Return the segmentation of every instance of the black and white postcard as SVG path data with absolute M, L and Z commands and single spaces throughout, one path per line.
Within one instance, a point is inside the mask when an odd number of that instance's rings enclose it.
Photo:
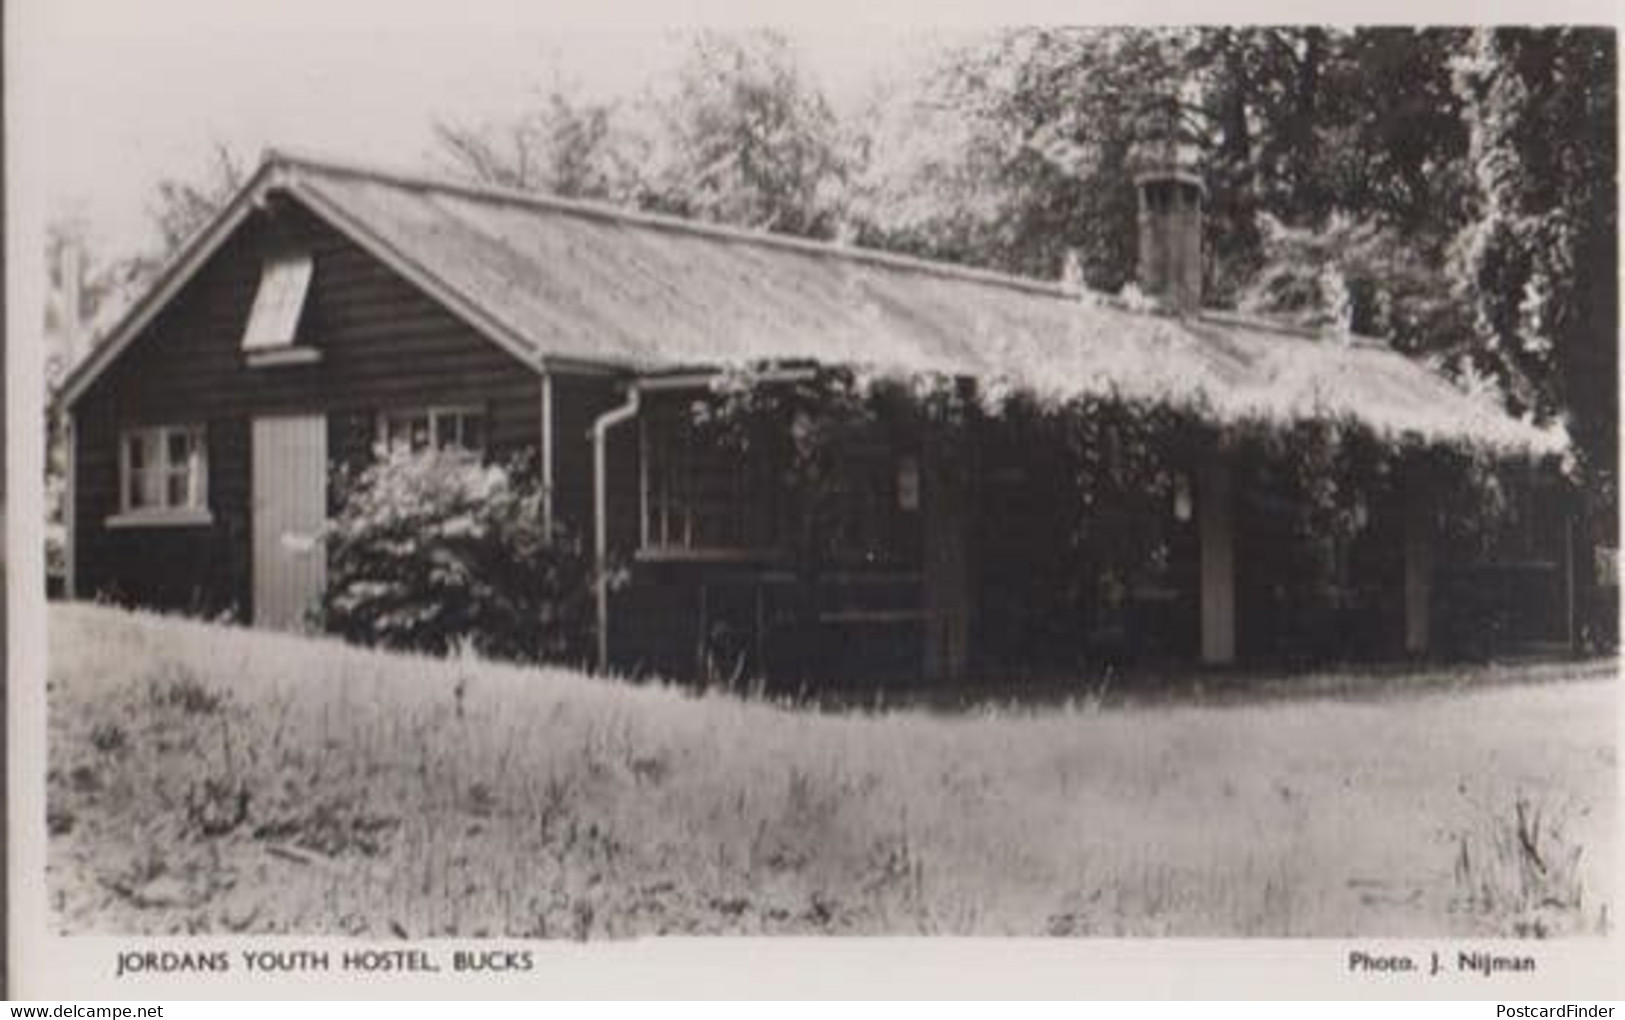
M 1146 994 L 1180 973 L 1207 995 L 1617 997 L 1619 818 L 1618 36 L 1592 13 L 1555 23 L 1368 25 L 1360 8 L 1300 10 L 1289 24 L 1193 8 L 1183 24 L 992 9 L 935 20 L 928 6 L 613 16 L 585 5 L 152 2 L 7 5 L 11 994 L 146 997 L 636 994 Z

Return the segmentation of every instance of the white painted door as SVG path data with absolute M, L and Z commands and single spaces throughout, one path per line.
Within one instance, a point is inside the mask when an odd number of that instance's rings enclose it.
M 254 618 L 257 626 L 293 630 L 303 628 L 307 613 L 321 595 L 326 581 L 326 555 L 320 536 L 327 510 L 327 461 L 325 417 L 315 416 L 258 418 L 253 421 L 252 450 L 252 491 Z

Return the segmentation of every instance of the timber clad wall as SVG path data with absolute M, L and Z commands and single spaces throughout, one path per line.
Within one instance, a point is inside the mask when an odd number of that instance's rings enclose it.
M 213 527 L 168 527 L 108 529 L 103 520 L 119 511 L 118 405 L 101 397 L 102 387 L 81 403 L 76 418 L 75 590 L 83 597 L 105 595 L 163 608 L 217 611 L 236 606 L 247 608 L 247 581 L 250 558 L 248 506 L 249 498 L 249 430 L 248 419 L 191 414 L 188 419 L 205 423 L 209 448 L 209 495 L 215 518 Z M 150 415 L 133 421 L 157 422 L 161 419 Z
M 447 404 L 482 406 L 487 416 L 490 451 L 498 458 L 536 447 L 540 434 L 540 380 L 534 371 L 486 339 L 303 209 L 283 201 L 244 225 L 77 404 L 76 591 L 84 598 L 106 591 L 162 607 L 250 612 L 250 422 L 256 414 L 321 413 L 328 415 L 331 458 L 353 463 L 370 444 L 372 423 L 382 409 Z M 108 529 L 103 522 L 118 511 L 118 430 L 129 425 L 201 422 L 206 423 L 211 526 Z M 323 352 L 320 364 L 250 369 L 244 362 L 240 342 L 260 275 L 262 255 L 270 244 L 307 247 L 316 265 L 298 337 Z
M 600 415 L 625 401 L 625 390 L 613 376 L 557 376 L 553 377 L 555 502 L 555 515 L 582 540 L 591 544 L 594 497 L 591 428 Z M 638 474 L 636 467 L 636 421 L 625 423 L 613 432 L 609 451 L 612 547 L 628 551 L 637 543 Z

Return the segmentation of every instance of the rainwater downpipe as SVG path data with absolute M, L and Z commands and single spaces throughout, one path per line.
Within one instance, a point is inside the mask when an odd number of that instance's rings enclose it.
M 607 444 L 609 432 L 617 426 L 635 417 L 640 409 L 640 391 L 635 381 L 630 387 L 624 403 L 603 413 L 595 420 L 591 430 L 594 472 L 594 543 L 595 565 L 597 661 L 599 673 L 607 672 L 609 665 L 609 597 L 607 499 Z

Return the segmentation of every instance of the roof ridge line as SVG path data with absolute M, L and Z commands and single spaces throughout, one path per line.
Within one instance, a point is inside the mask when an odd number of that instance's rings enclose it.
M 1337 343 L 1356 348 L 1398 352 L 1389 341 L 1382 338 L 1354 332 L 1343 333 L 1249 312 L 1219 308 L 1203 308 L 1194 314 L 1197 321 L 1204 320 L 1218 324 L 1259 330 L 1304 339 Z
M 1277 334 L 1313 340 L 1327 339 L 1326 333 L 1313 327 L 1289 322 L 1280 321 L 1232 310 L 1215 308 L 1204 308 L 1195 313 L 1196 320 L 1212 322 L 1216 324 L 1259 329 Z
M 267 148 L 261 162 L 296 172 L 302 169 L 368 179 L 397 187 L 454 194 L 469 199 L 521 206 L 778 249 L 1009 288 L 1064 299 L 1077 299 L 1077 291 L 1059 282 L 868 248 L 768 232 L 763 230 L 703 222 L 679 216 L 629 208 L 604 201 L 568 198 L 554 194 L 501 186 L 463 183 L 401 170 L 362 165 L 280 148 Z

